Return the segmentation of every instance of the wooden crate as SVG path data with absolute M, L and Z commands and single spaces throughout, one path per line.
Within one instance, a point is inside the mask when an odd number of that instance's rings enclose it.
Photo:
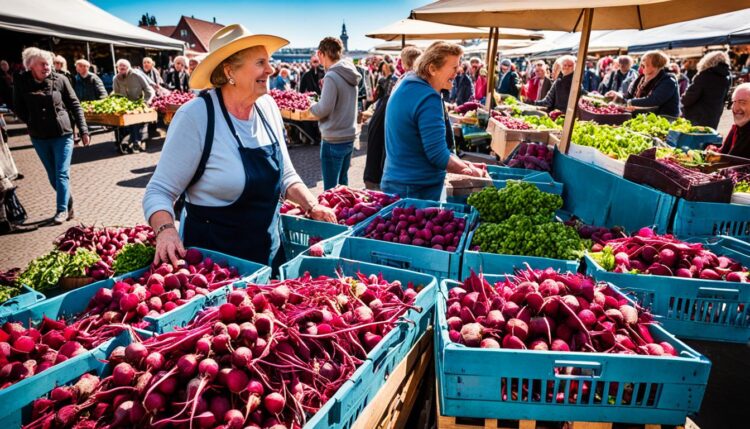
M 143 123 L 156 122 L 158 118 L 158 113 L 154 110 L 148 112 L 118 115 L 114 114 L 101 114 L 85 113 L 85 117 L 87 124 L 111 126 L 128 126 Z
M 560 130 L 512 130 L 507 128 L 494 118 L 491 118 L 488 123 L 487 132 L 492 135 L 491 148 L 494 153 L 502 159 L 507 158 L 516 147 L 522 142 L 526 141 L 541 142 L 547 144 L 553 144 L 551 137 L 560 134 Z
M 437 417 L 436 429 L 700 429 L 693 421 L 688 418 L 684 426 L 676 426 L 653 424 L 640 425 L 636 424 L 622 424 L 606 422 L 541 422 L 534 420 L 511 420 L 489 419 L 466 418 L 446 416 L 441 415 L 440 408 L 439 397 L 436 397 Z
M 296 110 L 292 110 L 280 109 L 281 115 L 283 119 L 291 120 L 296 121 L 316 121 L 318 120 L 313 118 L 309 115 L 303 114 L 303 111 Z
M 403 361 L 395 368 L 377 394 L 359 416 L 350 429 L 404 429 L 414 407 L 420 389 L 427 384 L 425 376 L 432 365 L 433 351 L 433 332 L 430 326 Z

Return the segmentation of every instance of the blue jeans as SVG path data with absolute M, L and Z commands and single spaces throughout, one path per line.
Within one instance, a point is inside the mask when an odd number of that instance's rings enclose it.
M 412 198 L 424 200 L 440 201 L 442 196 L 443 186 L 443 182 L 433 185 L 419 185 L 398 183 L 390 182 L 384 179 L 381 183 L 381 190 L 386 193 L 399 195 L 402 198 Z
M 46 170 L 49 182 L 57 194 L 56 201 L 57 213 L 67 211 L 70 196 L 69 173 L 74 143 L 72 134 L 67 134 L 60 137 L 47 139 L 31 138 L 33 146 Z
M 339 143 L 329 143 L 325 141 L 321 141 L 320 153 L 322 174 L 325 190 L 333 188 L 339 185 L 348 185 L 348 171 L 350 166 L 351 156 L 353 149 L 353 142 Z
M 131 125 L 127 127 L 129 131 L 130 139 L 130 143 L 133 144 L 139 143 L 142 139 L 143 124 L 134 124 L 136 125 Z

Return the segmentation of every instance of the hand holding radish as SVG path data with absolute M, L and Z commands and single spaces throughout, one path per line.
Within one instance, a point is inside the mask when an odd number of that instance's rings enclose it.
M 310 213 L 310 217 L 315 220 L 322 221 L 330 223 L 337 223 L 336 215 L 332 209 L 319 204 L 317 204 L 311 208 Z
M 178 261 L 184 257 L 186 251 L 176 229 L 174 228 L 164 229 L 157 237 L 156 242 L 156 250 L 154 258 L 154 264 L 156 265 L 162 262 L 166 262 L 176 266 L 178 265 Z

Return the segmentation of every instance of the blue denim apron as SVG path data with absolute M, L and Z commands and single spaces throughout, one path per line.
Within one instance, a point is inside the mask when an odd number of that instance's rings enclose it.
M 279 210 L 283 164 L 279 141 L 257 104 L 255 108 L 266 132 L 273 144 L 256 148 L 244 147 L 234 127 L 223 100 L 220 89 L 216 93 L 225 120 L 236 140 L 243 166 L 245 181 L 243 192 L 237 200 L 228 206 L 212 207 L 186 203 L 186 214 L 184 233 L 184 242 L 186 246 L 195 246 L 217 251 L 248 260 L 270 266 L 280 246 L 279 227 Z

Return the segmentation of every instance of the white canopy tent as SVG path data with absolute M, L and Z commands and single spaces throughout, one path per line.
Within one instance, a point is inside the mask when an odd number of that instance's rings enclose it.
M 110 14 L 84 0 L 3 0 L 0 9 L 0 27 L 7 30 L 41 35 L 121 46 L 127 46 L 180 51 L 184 50 L 184 42 L 174 39 L 140 28 Z

